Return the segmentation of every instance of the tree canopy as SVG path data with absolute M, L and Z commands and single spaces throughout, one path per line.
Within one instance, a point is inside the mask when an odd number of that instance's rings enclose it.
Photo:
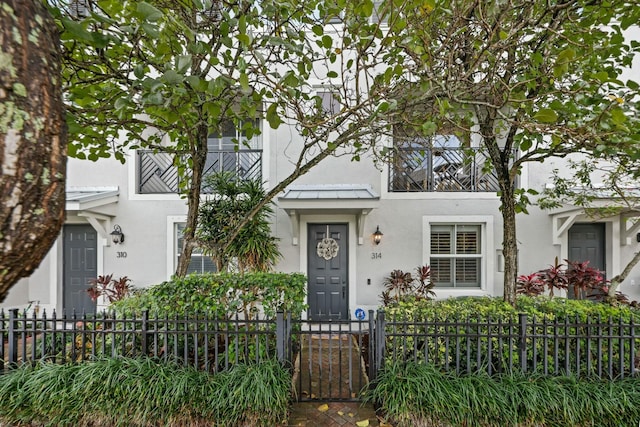
M 375 121 L 380 111 L 379 96 L 370 91 L 373 81 L 372 69 L 382 60 L 376 52 L 381 46 L 373 40 L 380 35 L 379 24 L 369 22 L 374 5 L 370 0 L 338 3 L 331 0 L 242 1 L 154 0 L 133 2 L 83 0 L 66 4 L 50 3 L 62 32 L 64 53 L 63 66 L 67 94 L 70 135 L 69 155 L 94 160 L 112 155 L 123 161 L 128 149 L 147 148 L 171 154 L 180 174 L 181 192 L 187 199 L 189 210 L 184 236 L 185 242 L 177 273 L 184 274 L 195 242 L 194 236 L 209 135 L 219 131 L 224 123 L 232 121 L 248 139 L 263 132 L 253 119 L 264 118 L 273 129 L 284 123 L 296 127 L 302 138 L 293 172 L 270 190 L 264 203 L 323 159 L 345 147 L 354 158 L 386 126 Z M 316 84 L 325 82 L 335 108 L 326 110 Z M 235 142 L 238 147 L 245 143 L 239 137 Z M 326 25 L 338 20 L 340 25 Z
M 592 156 L 636 146 L 639 139 L 637 109 L 638 83 L 632 80 L 622 81 L 620 77 L 624 68 L 630 66 L 640 44 L 625 38 L 623 31 L 638 22 L 640 10 L 635 2 L 566 0 L 548 1 L 515 0 L 490 2 L 471 0 L 435 1 L 409 1 L 384 9 L 392 38 L 385 58 L 389 68 L 378 77 L 395 81 L 393 97 L 400 104 L 413 105 L 403 109 L 402 118 L 413 127 L 427 135 L 436 133 L 442 126 L 456 127 L 480 136 L 488 157 L 488 166 L 497 172 L 503 221 L 504 299 L 514 303 L 517 268 L 516 212 L 525 212 L 535 190 L 525 188 L 518 180 L 525 162 L 541 162 L 550 157 L 579 153 Z

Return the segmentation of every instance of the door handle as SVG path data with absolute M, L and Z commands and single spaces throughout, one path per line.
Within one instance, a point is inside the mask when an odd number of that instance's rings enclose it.
M 342 298 L 344 299 L 346 296 L 346 286 L 343 286 L 342 289 Z

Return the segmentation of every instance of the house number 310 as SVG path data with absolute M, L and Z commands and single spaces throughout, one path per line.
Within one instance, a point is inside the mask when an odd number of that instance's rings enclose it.
M 120 251 L 116 252 L 116 257 L 119 258 L 126 258 L 127 256 L 127 252 L 123 252 Z

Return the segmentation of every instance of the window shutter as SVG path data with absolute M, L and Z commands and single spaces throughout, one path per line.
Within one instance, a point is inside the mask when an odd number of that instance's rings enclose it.
M 458 226 L 456 234 L 456 254 L 479 254 L 480 243 L 479 241 L 480 231 L 479 226 Z
M 451 226 L 444 226 L 439 225 L 431 227 L 431 244 L 431 254 L 452 254 L 452 249 L 451 238 L 453 227 Z

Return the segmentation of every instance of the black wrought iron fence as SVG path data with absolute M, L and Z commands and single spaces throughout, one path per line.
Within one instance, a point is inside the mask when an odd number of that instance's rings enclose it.
M 376 360 L 376 371 L 388 360 L 416 361 L 433 364 L 443 370 L 467 373 L 486 370 L 490 375 L 515 371 L 553 375 L 591 376 L 611 379 L 637 375 L 640 364 L 640 329 L 633 319 L 626 321 L 614 318 L 566 318 L 561 320 L 535 317 L 521 314 L 513 318 L 489 318 L 435 319 L 420 322 L 402 319 L 385 320 L 384 313 L 378 313 L 375 332 L 382 335 L 376 342 L 384 348 L 377 349 L 379 356 Z
M 75 315 L 58 317 L 55 312 L 49 318 L 44 313 L 41 317 L 29 316 L 12 309 L 8 314 L 0 313 L 0 340 L 3 344 L 0 348 L 0 371 L 24 363 L 31 363 L 43 359 L 58 363 L 75 362 L 94 358 L 124 356 L 129 357 L 148 356 L 163 360 L 168 360 L 212 372 L 224 370 L 235 364 L 254 362 L 276 357 L 276 321 L 261 319 L 246 320 L 238 318 L 222 320 L 205 315 L 152 317 L 146 311 L 139 317 L 103 313 L 95 316 Z
M 354 380 L 338 393 L 348 396 L 361 387 L 365 376 L 372 381 L 385 363 L 397 360 L 434 364 L 443 370 L 468 373 L 484 370 L 491 374 L 521 371 L 552 375 L 594 376 L 611 379 L 637 375 L 640 367 L 640 329 L 633 319 L 597 318 L 552 320 L 523 314 L 512 318 L 491 318 L 435 319 L 424 321 L 405 319 L 386 319 L 383 311 L 369 311 L 368 320 L 360 321 L 322 323 L 296 319 L 279 313 L 275 319 L 219 319 L 201 315 L 174 317 L 157 317 L 144 313 L 141 317 L 108 315 L 86 316 L 26 315 L 16 310 L 0 313 L 0 372 L 20 364 L 45 359 L 58 363 L 75 362 L 97 357 L 132 356 L 144 355 L 164 360 L 171 360 L 211 372 L 219 372 L 239 363 L 257 362 L 275 357 L 292 367 L 309 366 L 310 375 L 317 371 L 315 358 L 339 354 L 345 356 L 340 365 L 327 364 L 323 370 Z M 300 377 L 298 387 L 304 391 L 307 384 L 317 383 L 316 378 Z M 334 345 L 325 339 L 329 336 L 340 339 Z

